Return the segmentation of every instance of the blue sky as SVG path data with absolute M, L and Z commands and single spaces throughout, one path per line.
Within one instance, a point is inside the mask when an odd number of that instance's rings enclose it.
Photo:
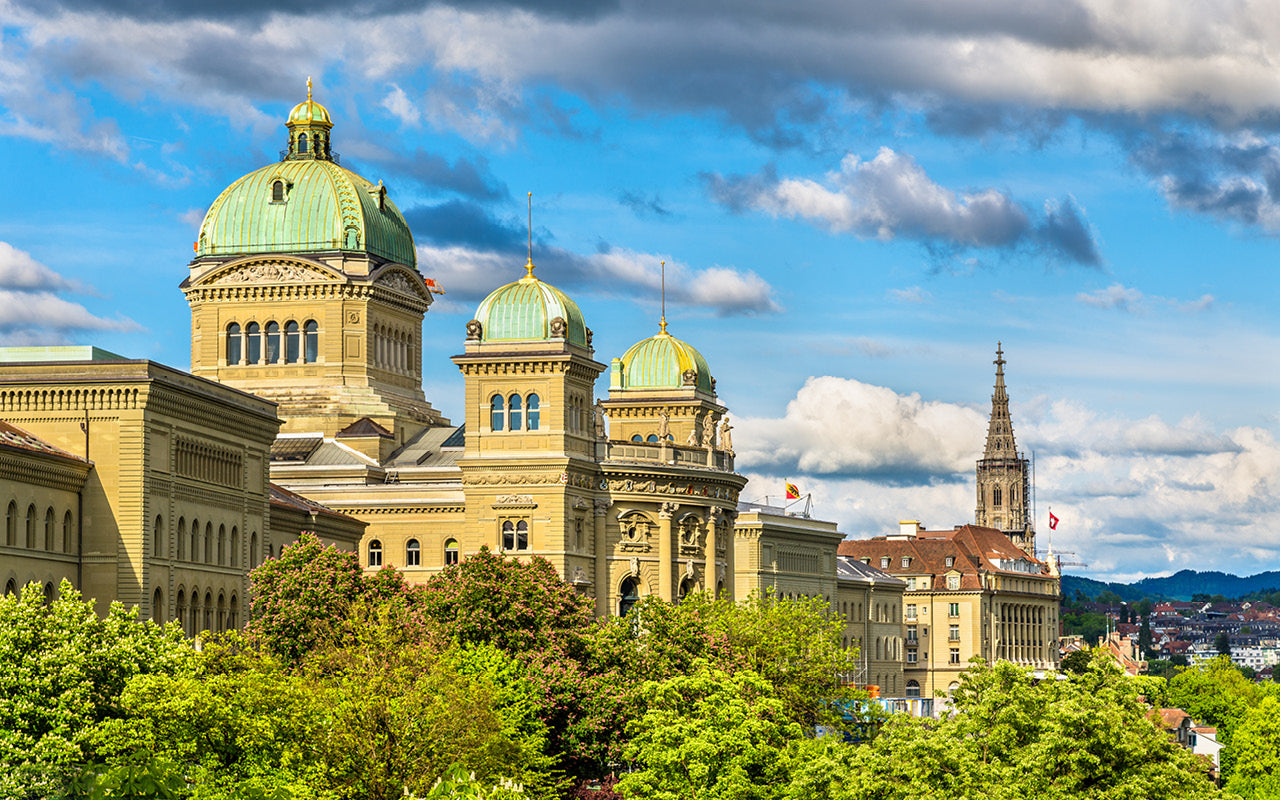
M 580 301 L 604 361 L 656 329 L 659 260 L 667 260 L 670 330 L 704 351 L 735 419 L 739 469 L 751 477 L 747 500 L 777 494 L 784 477 L 814 494 L 814 510 L 856 537 L 882 533 L 906 517 L 944 528 L 973 519 L 973 463 L 982 450 L 996 341 L 1004 342 L 1017 443 L 1036 456 L 1041 543 L 1050 505 L 1062 521 L 1053 541 L 1095 576 L 1129 578 L 1197 567 L 1247 574 L 1280 567 L 1280 332 L 1275 264 L 1280 244 L 1280 11 L 1264 1 L 1221 7 L 1097 0 L 837 2 L 675 2 L 521 0 L 441 3 L 158 4 L 141 0 L 0 1 L 0 341 L 10 344 L 78 342 L 188 367 L 189 314 L 178 288 L 202 212 L 222 188 L 282 149 L 284 113 L 304 96 L 307 76 L 335 118 L 333 142 L 345 165 L 387 186 L 414 229 L 421 271 L 448 290 L 426 318 L 424 370 L 428 399 L 458 417 L 462 383 L 447 357 L 460 349 L 464 325 L 484 293 L 522 273 L 526 191 L 534 192 L 534 248 L 541 275 Z

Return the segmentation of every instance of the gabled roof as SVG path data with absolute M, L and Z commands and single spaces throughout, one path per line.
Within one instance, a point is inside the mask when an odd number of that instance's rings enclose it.
M 1026 554 L 997 529 L 965 524 L 952 530 L 934 531 L 919 530 L 914 536 L 877 537 L 863 540 L 845 540 L 839 544 L 838 554 L 855 560 L 870 559 L 870 565 L 895 575 L 931 575 L 939 581 L 949 573 L 960 573 L 962 589 L 981 589 L 979 571 L 1036 576 L 1048 574 L 1044 563 Z M 882 559 L 888 557 L 888 564 L 881 567 Z M 952 565 L 947 565 L 948 557 L 952 558 Z M 903 557 L 909 560 L 903 567 Z
M 369 417 L 363 417 L 336 432 L 335 437 L 358 437 L 369 436 L 394 437 L 391 432 Z
M 274 483 L 269 483 L 269 500 L 272 505 L 289 507 L 309 514 L 311 513 L 341 519 L 357 521 L 353 517 L 334 510 L 315 501 L 288 490 Z
M 869 582 L 894 586 L 906 586 L 905 581 L 877 568 L 850 557 L 838 556 L 836 560 L 838 580 L 848 580 L 864 582 Z

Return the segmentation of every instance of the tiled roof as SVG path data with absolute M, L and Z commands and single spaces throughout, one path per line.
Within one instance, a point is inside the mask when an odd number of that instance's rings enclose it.
M 455 464 L 460 453 L 456 449 L 463 447 L 462 427 L 455 428 L 449 427 L 434 427 L 425 429 L 389 457 L 386 463 L 386 467 L 441 466 L 450 466 Z
M 47 443 L 32 434 L 5 421 L 0 419 L 0 446 L 16 449 L 42 453 L 80 462 L 87 463 L 85 459 Z
M 336 433 L 336 437 L 382 436 L 390 438 L 394 435 L 380 424 L 368 417 L 362 417 Z
M 334 510 L 315 501 L 288 490 L 274 483 L 269 483 L 269 496 L 271 504 L 293 508 L 309 514 L 313 512 L 321 515 L 343 519 L 354 520 L 355 518 Z
M 890 585 L 906 586 L 905 581 L 875 567 L 864 563 L 854 558 L 841 556 L 836 559 L 837 567 L 837 579 L 843 579 L 865 581 Z
M 997 529 L 965 524 L 949 531 L 918 531 L 915 536 L 876 537 L 864 540 L 845 540 L 838 546 L 838 554 L 857 560 L 869 558 L 871 566 L 878 567 L 889 573 L 916 576 L 930 574 L 940 581 L 949 573 L 959 572 L 961 579 L 961 589 L 981 589 L 979 571 L 1018 575 L 1043 575 L 1044 564 L 1023 552 Z M 1007 567 L 1008 562 L 1025 562 L 1034 572 L 1027 572 Z M 947 566 L 947 557 L 952 558 L 952 566 Z M 882 559 L 888 557 L 888 563 L 882 567 Z M 910 559 L 904 567 L 903 558 Z

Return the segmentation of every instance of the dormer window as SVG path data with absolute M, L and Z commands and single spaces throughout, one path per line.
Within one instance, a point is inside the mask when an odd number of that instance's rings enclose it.
M 907 556 L 902 556 L 900 562 L 903 569 L 910 567 L 911 558 Z
M 954 556 L 947 556 L 945 559 L 945 566 L 949 568 L 954 566 L 954 560 L 955 562 Z
M 890 565 L 891 560 L 889 556 L 885 556 L 880 559 L 880 565 L 881 569 L 888 569 Z
M 276 203 L 281 203 L 285 201 L 285 183 L 281 180 L 275 180 L 272 185 L 272 193 L 271 202 Z

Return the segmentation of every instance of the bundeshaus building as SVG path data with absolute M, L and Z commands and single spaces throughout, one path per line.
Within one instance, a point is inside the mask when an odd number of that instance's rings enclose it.
M 101 602 L 119 598 L 158 619 L 180 619 L 190 632 L 242 624 L 247 606 L 247 571 L 307 529 L 356 552 L 369 571 L 391 565 L 417 583 L 485 547 L 517 557 L 543 556 L 603 614 L 621 614 L 644 595 L 675 601 L 692 593 L 821 597 L 846 619 L 846 643 L 862 648 L 866 669 L 856 679 L 902 693 L 904 581 L 863 562 L 841 571 L 837 526 L 739 502 L 746 479 L 735 471 L 731 427 L 709 363 L 695 347 L 672 334 L 666 320 L 620 355 L 596 354 L 588 315 L 564 292 L 540 279 L 532 256 L 512 264 L 461 330 L 430 329 L 431 337 L 457 336 L 456 366 L 465 384 L 462 418 L 451 422 L 427 401 L 422 388 L 422 341 L 437 285 L 418 271 L 413 237 L 387 186 L 369 181 L 338 163 L 330 113 L 309 96 L 289 113 L 281 159 L 237 179 L 213 200 L 199 230 L 181 289 L 191 309 L 191 372 L 83 348 L 0 348 L 0 466 L 14 486 L 0 575 L 10 589 L 34 578 L 49 589 L 65 576 Z M 41 533 L 48 513 L 58 534 L 43 548 Z

